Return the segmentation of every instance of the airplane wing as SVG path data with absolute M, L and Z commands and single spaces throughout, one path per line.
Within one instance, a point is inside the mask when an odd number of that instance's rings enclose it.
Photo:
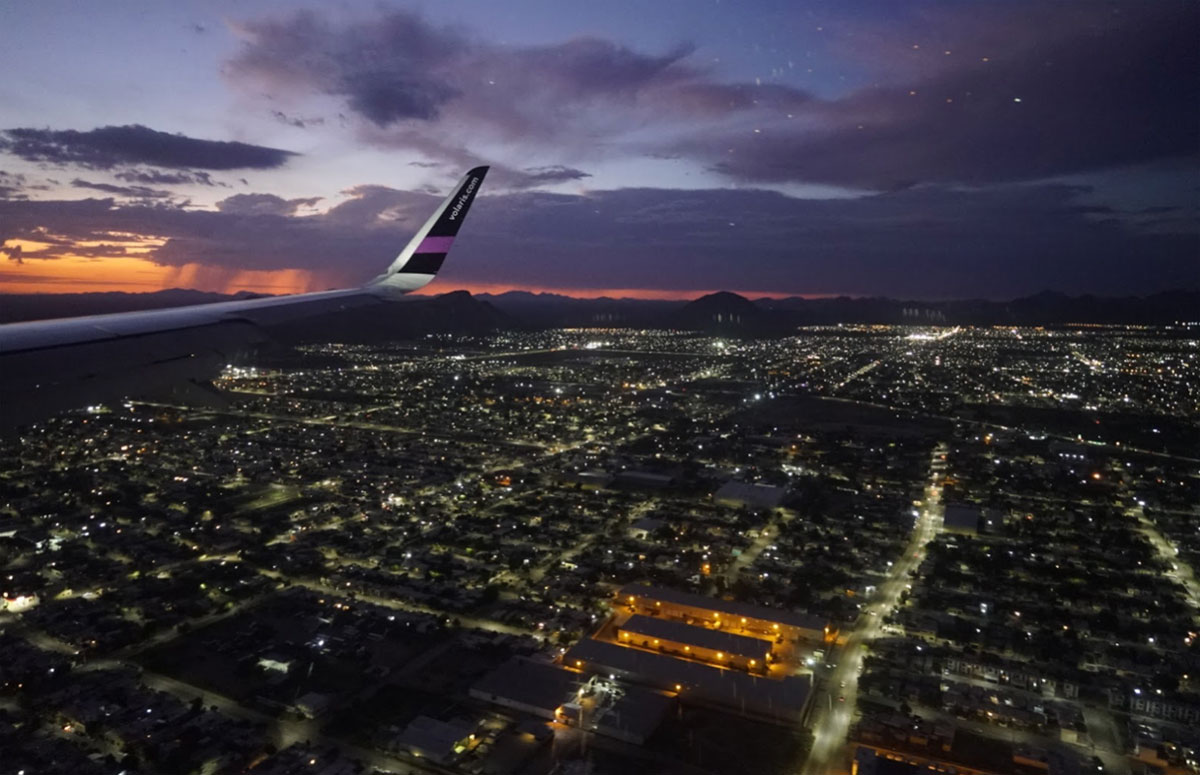
M 483 181 L 488 167 L 472 168 L 384 272 L 360 288 L 356 288 L 143 311 L 0 325 L 0 430 L 27 425 L 61 410 L 180 388 L 201 390 L 236 354 L 269 340 L 271 328 L 297 319 L 345 309 L 386 303 L 389 299 L 420 288 L 431 282 L 440 268 Z

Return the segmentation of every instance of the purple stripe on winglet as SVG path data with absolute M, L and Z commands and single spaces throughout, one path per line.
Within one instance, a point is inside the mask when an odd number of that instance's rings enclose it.
M 422 240 L 415 252 L 418 253 L 444 253 L 448 252 L 454 240 L 453 236 L 429 236 Z

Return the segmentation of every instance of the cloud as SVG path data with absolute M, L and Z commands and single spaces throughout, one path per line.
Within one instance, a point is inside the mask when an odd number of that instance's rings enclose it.
M 145 198 L 166 198 L 172 196 L 169 191 L 154 189 L 144 186 L 122 186 L 104 183 L 86 181 L 76 178 L 70 182 L 73 187 L 90 189 L 126 197 Z
M 870 88 L 816 108 L 806 117 L 816 120 L 817 128 L 774 121 L 757 133 L 717 131 L 698 134 L 682 143 L 685 152 L 709 159 L 717 170 L 746 181 L 805 181 L 888 189 L 922 180 L 982 184 L 1000 181 L 1027 180 L 1196 154 L 1200 149 L 1196 128 L 1200 121 L 1200 6 L 1146 4 L 1127 9 L 1119 24 L 1078 25 L 1066 35 L 1060 27 L 1025 29 L 1019 55 L 973 58 L 959 65 L 944 65 L 925 78 L 900 86 Z
M 9 173 L 0 169 L 0 199 L 22 199 L 26 198 L 25 192 L 27 179 L 25 175 L 18 173 Z
M 275 120 L 281 123 L 298 128 L 306 128 L 310 126 L 319 126 L 325 123 L 324 118 L 317 117 L 306 119 L 290 115 L 278 110 L 272 110 L 271 115 Z
M 313 207 L 322 197 L 299 198 L 287 200 L 275 195 L 259 193 L 255 194 L 237 194 L 217 202 L 216 206 L 219 211 L 233 214 L 254 216 L 261 215 L 288 216 L 294 215 L 300 207 Z
M 0 131 L 0 150 L 28 161 L 102 169 L 141 164 L 172 169 L 228 170 L 249 168 L 268 169 L 280 167 L 296 154 L 289 151 L 237 142 L 205 140 L 157 131 L 141 125 L 104 126 L 89 131 L 17 128 Z
M 840 57 L 875 74 L 876 84 L 853 93 L 823 100 L 783 83 L 726 82 L 685 44 L 659 54 L 642 52 L 605 39 L 583 37 L 542 46 L 499 45 L 454 28 L 434 26 L 416 14 L 392 10 L 366 20 L 338 23 L 312 10 L 243 23 L 244 44 L 227 67 L 231 79 L 291 97 L 317 96 L 338 98 L 357 123 L 360 139 L 379 146 L 412 148 L 449 164 L 493 162 L 514 172 L 536 160 L 557 163 L 642 156 L 691 159 L 741 182 L 819 183 L 892 191 L 921 182 L 986 183 L 1036 179 L 1196 153 L 1200 108 L 1200 9 L 1195 3 L 1119 3 L 1038 7 L 954 5 L 898 11 L 891 27 L 868 28 L 870 20 L 846 17 Z M 504 148 L 500 159 L 481 159 L 463 149 Z
M 838 200 L 802 200 L 763 190 L 705 190 L 623 189 L 574 195 L 527 191 L 487 195 L 477 203 L 439 282 L 447 289 L 477 283 L 585 288 L 629 287 L 674 290 L 740 287 L 799 293 L 877 294 L 904 297 L 1014 297 L 1048 288 L 1104 294 L 1145 293 L 1175 287 L 1195 287 L 1200 238 L 1196 233 L 1162 232 L 1123 211 L 1102 214 L 1080 204 L 1087 188 L 1052 184 L 1022 184 L 970 190 L 920 185 L 892 193 Z M 326 212 L 302 216 L 288 214 L 294 200 L 231 197 L 221 211 L 186 210 L 103 199 L 72 202 L 0 201 L 0 240 L 18 239 L 53 244 L 43 255 L 76 254 L 73 243 L 126 243 L 130 234 L 147 235 L 147 259 L 168 267 L 202 266 L 213 272 L 300 269 L 318 272 L 335 284 L 354 285 L 378 273 L 406 243 L 441 197 L 377 186 L 357 186 Z
M 580 180 L 591 176 L 590 174 L 577 169 L 558 165 L 544 167 L 528 168 L 520 172 L 526 176 L 525 185 L 530 187 L 552 183 Z
M 392 10 L 364 22 L 336 23 L 311 10 L 241 23 L 244 45 L 225 70 L 231 81 L 241 86 L 262 88 L 271 95 L 335 97 L 360 121 L 360 136 L 377 145 L 417 147 L 428 151 L 478 146 L 480 139 L 502 140 L 534 153 L 595 148 L 598 140 L 611 143 L 648 125 L 688 126 L 697 120 L 798 107 L 812 99 L 802 91 L 787 86 L 716 82 L 707 71 L 691 62 L 693 47 L 683 44 L 662 54 L 647 54 L 607 40 L 587 36 L 541 47 L 501 45 L 472 37 L 458 30 L 432 25 L 414 13 Z
M 230 65 L 237 78 L 255 78 L 274 88 L 297 88 L 342 98 L 349 108 L 381 127 L 406 118 L 430 119 L 436 117 L 442 104 L 459 93 L 438 73 L 458 57 L 465 41 L 453 33 L 431 27 L 412 14 L 395 11 L 375 22 L 337 28 L 313 11 L 300 11 L 288 17 L 245 22 L 241 29 L 250 41 Z
M 115 177 L 124 181 L 134 183 L 156 185 L 181 185 L 188 184 L 210 186 L 227 186 L 227 184 L 215 181 L 209 173 L 195 170 L 168 171 L 137 168 L 138 169 L 125 170 L 114 173 Z
M 591 174 L 575 168 L 562 165 L 554 165 L 517 169 L 501 164 L 492 163 L 488 181 L 490 188 L 516 190 L 521 190 L 592 178 Z M 462 167 L 469 163 L 469 159 L 464 158 L 459 160 L 458 166 Z
M 1070 186 L 1021 184 L 974 190 L 921 186 L 894 193 L 840 200 L 802 200 L 763 190 L 672 191 L 657 189 L 627 189 L 572 196 L 530 192 L 484 200 L 459 255 L 447 264 L 448 284 L 460 276 L 478 282 L 597 288 L 612 287 L 691 289 L 742 287 L 801 293 L 845 293 L 921 297 L 1012 297 L 1048 288 L 1116 294 L 1195 286 L 1200 240 L 1195 234 L 1158 234 L 1079 210 L 1077 199 L 1084 191 Z

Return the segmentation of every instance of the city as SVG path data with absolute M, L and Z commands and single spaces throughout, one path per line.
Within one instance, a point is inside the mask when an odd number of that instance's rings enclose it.
M 882 773 L 893 762 L 957 773 L 1200 773 L 1200 458 L 1200 330 L 1196 325 L 918 326 L 845 324 L 801 327 L 788 336 L 749 338 L 670 329 L 579 328 L 440 335 L 383 344 L 312 344 L 225 368 L 219 403 L 124 401 L 64 414 L 0 442 L 0 559 L 4 576 L 0 642 L 0 739 L 6 772 L 503 773 Z
M 742 0 L 552 1 L 285 0 L 0 1 L 0 463 L 0 775 L 1200 775 L 1200 2 L 1091 2 Z

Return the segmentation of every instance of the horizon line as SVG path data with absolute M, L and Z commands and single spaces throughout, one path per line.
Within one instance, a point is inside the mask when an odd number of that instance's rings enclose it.
M 519 286 L 496 283 L 476 283 L 434 288 L 434 283 L 406 294 L 412 296 L 432 297 L 465 290 L 472 295 L 501 295 L 505 293 L 527 293 L 535 295 L 553 295 L 582 300 L 608 298 L 619 300 L 665 301 L 689 301 L 716 293 L 727 292 L 750 298 L 769 298 L 776 299 L 797 298 L 812 299 L 846 297 L 858 298 L 857 294 L 837 293 L 814 294 L 732 289 L 671 290 L 659 289 L 613 288 L 598 289 L 533 286 Z M 0 286 L 0 296 L 49 296 L 94 295 L 117 293 L 140 296 L 176 291 L 181 291 L 230 296 L 241 294 L 251 294 L 267 296 L 286 296 L 299 294 L 272 293 L 246 288 L 230 291 L 219 291 L 190 287 L 174 287 L 149 290 L 115 289 L 91 291 L 9 291 Z M 338 290 L 332 288 L 319 290 Z
M 962 296 L 930 298 L 894 297 L 873 293 L 796 293 L 738 289 L 734 288 L 708 289 L 571 288 L 536 286 L 518 286 L 501 283 L 475 283 L 456 285 L 432 283 L 411 292 L 406 296 L 430 298 L 456 292 L 467 292 L 473 296 L 484 295 L 496 296 L 511 293 L 558 296 L 577 300 L 690 301 L 717 293 L 730 293 L 749 299 L 800 299 L 811 300 L 845 298 L 854 299 L 889 299 L 895 301 L 938 303 L 961 301 L 987 301 L 997 303 L 1047 294 L 1057 294 L 1076 299 L 1088 297 L 1108 299 L 1127 298 L 1144 298 L 1170 292 L 1199 293 L 1200 288 L 1178 287 L 1140 294 L 1106 295 L 1085 292 L 1076 294 L 1049 288 L 1012 297 Z M 136 297 L 176 291 L 228 296 L 243 294 L 281 297 L 343 288 L 335 287 L 285 293 L 272 293 L 249 288 L 227 291 L 178 286 L 148 290 L 113 289 L 90 291 L 9 291 L 0 282 L 0 296 L 75 296 L 119 293 Z

